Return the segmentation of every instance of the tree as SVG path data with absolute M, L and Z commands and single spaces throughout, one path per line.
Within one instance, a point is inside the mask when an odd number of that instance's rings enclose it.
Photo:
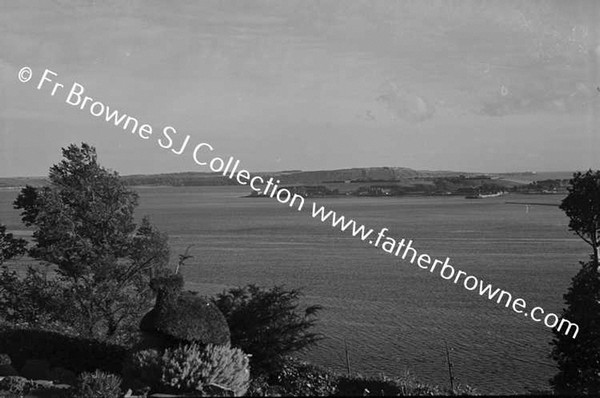
M 304 350 L 321 340 L 321 335 L 310 331 L 315 324 L 316 320 L 314 316 L 322 307 L 314 305 L 305 309 L 304 314 L 298 312 L 300 294 L 299 290 L 286 290 L 280 286 L 276 286 L 271 289 L 262 289 L 253 284 L 242 288 L 234 288 L 219 294 L 214 301 L 226 318 L 230 328 L 232 345 L 238 347 L 251 356 L 251 368 L 255 375 L 260 374 L 268 375 L 280 369 L 286 358 L 291 353 Z
M 62 151 L 64 159 L 49 169 L 50 186 L 38 188 L 28 186 L 22 189 L 14 204 L 16 208 L 22 210 L 21 216 L 24 223 L 35 228 L 33 235 L 35 245 L 28 250 L 31 257 L 56 265 L 58 276 L 64 288 L 63 294 L 70 304 L 64 309 L 64 318 L 71 319 L 83 334 L 91 336 L 114 336 L 120 329 L 137 321 L 141 315 L 151 307 L 152 293 L 147 283 L 153 275 L 164 271 L 169 259 L 169 251 L 166 235 L 160 233 L 145 217 L 139 226 L 135 224 L 133 213 L 138 204 L 138 194 L 127 188 L 116 172 L 109 171 L 98 164 L 95 148 L 83 143 L 80 147 L 72 145 Z
M 567 307 L 563 312 L 562 317 L 578 325 L 579 329 L 576 339 L 554 329 L 553 349 L 551 356 L 557 363 L 559 372 L 549 381 L 558 394 L 588 394 L 594 396 L 600 396 L 600 279 L 595 267 L 588 263 L 582 263 L 582 267 L 572 281 L 572 285 L 564 296 Z
M 584 174 L 578 171 L 570 181 L 570 185 L 568 189 L 569 194 L 562 202 L 560 207 L 570 219 L 569 228 L 573 231 L 583 240 L 592 247 L 593 266 L 597 269 L 599 265 L 600 227 L 600 171 L 595 171 L 589 170 Z
M 551 343 L 553 347 L 551 356 L 557 363 L 559 371 L 550 381 L 555 391 L 561 394 L 581 394 L 600 395 L 600 275 L 598 271 L 598 249 L 600 242 L 600 171 L 593 172 L 589 170 L 584 174 L 576 172 L 570 182 L 569 193 L 560 206 L 570 219 L 569 228 L 593 248 L 590 262 L 581 262 L 581 269 L 572 281 L 572 285 L 564 296 L 567 307 L 563 311 L 562 318 L 579 325 L 577 336 L 570 336 L 556 329 L 553 330 L 554 337 Z

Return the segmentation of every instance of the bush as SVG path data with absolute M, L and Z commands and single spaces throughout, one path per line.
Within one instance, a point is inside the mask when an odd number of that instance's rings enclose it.
M 249 359 L 241 350 L 224 346 L 216 346 L 212 345 L 202 348 L 196 344 L 191 344 L 165 350 L 162 356 L 158 350 L 146 350 L 134 354 L 125 367 L 124 373 L 131 383 L 135 379 L 148 386 L 154 391 L 176 393 L 196 392 L 205 395 L 232 393 L 237 397 L 246 393 L 249 381 Z
M 51 367 L 61 367 L 79 373 L 87 371 L 91 372 L 97 369 L 113 373 L 120 374 L 122 369 L 122 365 L 127 353 L 127 349 L 121 346 L 84 338 L 69 336 L 55 332 L 33 329 L 8 329 L 0 331 L 0 351 L 9 355 L 15 368 L 20 369 L 28 359 L 45 359 Z
M 412 375 L 407 372 L 403 377 L 393 379 L 384 376 L 372 377 L 365 377 L 360 375 L 346 376 L 339 377 L 338 382 L 338 391 L 336 395 L 343 396 L 428 396 L 451 395 L 477 395 L 475 390 L 471 387 L 458 385 L 453 390 L 445 389 L 435 385 L 431 385 L 420 382 Z
M 304 314 L 298 313 L 299 299 L 301 294 L 299 290 L 286 291 L 283 287 L 277 286 L 270 289 L 262 289 L 254 285 L 249 285 L 242 288 L 231 289 L 218 295 L 214 301 L 226 317 L 231 333 L 232 345 L 240 348 L 251 356 L 252 367 L 254 377 L 263 374 L 268 375 L 276 372 L 283 364 L 287 355 L 294 352 L 303 350 L 316 343 L 322 337 L 318 334 L 310 332 L 316 321 L 313 316 L 320 310 L 321 306 L 311 306 L 306 309 Z
M 397 396 L 408 395 L 412 396 L 435 395 L 445 395 L 441 389 L 435 386 L 431 386 L 420 383 L 413 379 L 403 379 L 395 380 L 384 377 L 366 377 L 359 375 L 354 376 L 344 376 L 340 377 L 338 385 L 339 392 L 338 395 L 345 396 L 368 396 L 372 395 L 379 396 Z
M 226 345 L 230 343 L 230 332 L 226 319 L 214 303 L 202 297 L 197 296 L 190 292 L 181 292 L 184 284 L 181 273 L 153 279 L 150 284 L 151 288 L 157 293 L 156 303 L 153 309 L 145 315 L 140 324 L 140 329 L 144 332 L 164 338 L 166 342 L 166 346 L 170 345 L 174 346 L 193 342 L 204 345 L 210 344 L 219 345 Z
M 36 384 L 22 377 L 18 376 L 8 376 L 0 380 L 0 392 L 9 392 L 21 396 L 24 394 L 29 392 Z
M 277 386 L 280 393 L 286 396 L 333 396 L 337 391 L 337 376 L 329 371 L 308 363 L 295 360 L 288 360 L 282 367 L 275 377 L 272 378 L 271 385 Z
M 6 354 L 0 354 L 0 366 L 2 366 L 11 365 L 12 363 L 10 357 Z
M 41 397 L 68 398 L 80 398 L 79 395 L 72 397 L 71 393 L 71 389 L 65 386 L 61 386 L 50 384 L 42 381 L 38 382 L 18 376 L 7 376 L 9 377 L 0 378 L 0 397 L 5 398 Z
M 289 358 L 279 371 L 268 378 L 264 377 L 253 378 L 247 396 L 420 396 L 443 395 L 476 395 L 475 391 L 467 386 L 456 386 L 453 391 L 436 386 L 421 383 L 408 373 L 402 377 L 393 379 L 382 376 L 376 377 L 366 377 L 359 375 L 341 375 L 311 364 Z
M 161 386 L 160 382 L 162 374 L 162 370 L 161 353 L 155 349 L 148 349 L 133 353 L 125 362 L 123 366 L 123 376 L 127 385 L 134 388 L 139 387 L 139 388 L 148 387 L 154 391 L 159 390 Z
M 82 373 L 79 377 L 73 393 L 73 398 L 119 398 L 121 395 L 120 384 L 121 386 L 121 378 L 115 375 L 96 370 L 96 371 L 92 373 L 86 372 Z

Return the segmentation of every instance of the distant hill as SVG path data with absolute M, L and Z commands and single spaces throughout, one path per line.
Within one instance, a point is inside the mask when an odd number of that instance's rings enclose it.
M 405 182 L 419 177 L 421 172 L 409 168 L 395 167 L 373 167 L 369 168 L 357 168 L 333 170 L 311 171 L 291 170 L 272 172 L 252 172 L 251 175 L 259 175 L 266 179 L 270 177 L 281 180 L 281 184 L 318 184 L 326 182 L 342 182 L 351 180 L 356 181 L 392 181 Z M 237 185 L 236 181 L 228 178 L 219 173 L 191 172 L 182 172 L 180 173 L 173 173 L 142 175 L 132 175 L 122 176 L 128 185 L 137 186 L 145 185 L 156 186 L 204 186 Z M 14 178 L 0 178 L 0 187 L 18 187 L 28 185 L 45 185 L 49 182 L 45 177 L 16 177 Z
M 568 180 L 573 177 L 573 172 L 518 172 L 514 173 L 502 173 L 494 174 L 506 180 L 512 181 L 520 183 L 530 183 L 536 181 L 548 180 L 553 179 Z
M 407 181 L 419 177 L 419 173 L 413 169 L 398 167 L 372 167 L 368 168 L 357 168 L 333 170 L 288 172 L 284 173 L 276 172 L 267 172 L 260 175 L 268 177 L 272 176 L 280 179 L 282 184 L 317 184 L 331 182 L 360 181 Z
M 184 172 L 180 173 L 155 174 L 149 175 L 134 175 L 122 176 L 123 180 L 129 185 L 134 186 L 209 186 L 232 185 L 237 185 L 236 181 L 223 176 L 222 174 L 216 173 L 190 172 Z
M 537 181 L 553 178 L 568 179 L 572 176 L 572 172 L 552 172 L 492 173 L 473 173 L 449 171 L 437 171 L 417 170 L 401 167 L 367 167 L 332 170 L 309 171 L 291 170 L 272 172 L 252 172 L 251 175 L 259 175 L 266 179 L 272 177 L 281 181 L 280 185 L 285 184 L 293 185 L 298 184 L 312 185 L 332 183 L 337 184 L 347 182 L 393 182 L 397 184 L 413 184 L 421 180 L 431 180 L 437 178 L 447 178 L 463 176 L 469 178 L 473 178 L 477 176 L 487 176 L 500 184 L 500 180 L 517 184 L 526 184 Z M 236 181 L 223 176 L 218 173 L 191 172 L 122 176 L 126 183 L 132 186 L 204 186 L 237 185 Z M 0 188 L 7 188 L 22 187 L 26 185 L 40 186 L 48 184 L 48 179 L 44 177 L 13 177 L 9 178 L 0 178 Z

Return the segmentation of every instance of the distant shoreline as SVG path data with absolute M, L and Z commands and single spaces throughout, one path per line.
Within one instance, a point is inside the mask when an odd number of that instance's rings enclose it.
M 402 167 L 364 167 L 358 168 L 309 171 L 293 170 L 266 172 L 255 172 L 263 176 L 278 178 L 285 184 L 302 184 L 311 185 L 336 182 L 341 183 L 351 180 L 360 180 L 372 182 L 398 182 L 416 180 L 425 180 L 439 178 L 448 178 L 464 176 L 466 178 L 485 177 L 493 180 L 500 179 L 519 184 L 524 184 L 547 179 L 571 179 L 573 171 L 543 172 L 534 172 L 530 171 L 498 173 L 469 172 L 438 170 L 439 171 L 418 170 Z M 218 173 L 196 172 L 178 172 L 176 173 L 146 174 L 120 175 L 124 181 L 130 186 L 155 186 L 159 185 L 172 186 L 184 185 L 193 186 L 204 186 L 237 185 L 237 184 Z M 48 178 L 43 176 L 34 176 L 32 177 L 0 177 L 0 189 L 7 188 L 19 188 L 28 185 L 48 185 Z

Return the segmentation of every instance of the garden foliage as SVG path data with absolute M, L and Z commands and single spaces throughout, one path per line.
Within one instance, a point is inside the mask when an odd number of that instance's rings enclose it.
M 305 350 L 320 340 L 321 336 L 311 331 L 316 322 L 316 313 L 322 308 L 318 306 L 309 306 L 302 314 L 298 309 L 301 292 L 297 290 L 287 290 L 280 286 L 269 289 L 264 289 L 254 285 L 249 285 L 245 287 L 231 289 L 218 295 L 214 301 L 225 316 L 231 331 L 231 341 L 233 346 L 238 347 L 251 356 L 252 367 L 254 375 L 271 373 L 279 369 L 284 362 L 287 355 L 299 351 Z
M 208 299 L 191 293 L 182 291 L 184 282 L 180 273 L 152 279 L 150 285 L 157 295 L 155 306 L 141 321 L 140 328 L 143 332 L 156 335 L 163 338 L 166 346 L 193 342 L 203 345 L 211 344 L 220 345 L 230 344 L 230 331 L 226 320 L 217 306 Z
M 150 387 L 152 391 L 179 393 L 194 392 L 204 395 L 213 395 L 217 393 L 230 393 L 236 396 L 241 396 L 246 392 L 249 382 L 249 359 L 241 350 L 227 346 L 210 345 L 203 347 L 196 344 L 189 344 L 167 349 L 162 352 L 158 350 L 148 350 L 140 351 L 132 355 L 125 367 L 124 372 L 129 381 L 135 380 Z
M 134 222 L 134 210 L 138 204 L 138 197 L 135 192 L 127 188 L 117 173 L 99 166 L 95 149 L 86 144 L 80 146 L 72 145 L 63 150 L 63 161 L 51 167 L 49 175 L 50 186 L 41 187 L 24 187 L 15 201 L 15 208 L 22 210 L 22 220 L 26 225 L 34 228 L 33 236 L 34 244 L 27 253 L 32 257 L 55 265 L 58 274 L 56 291 L 64 303 L 58 312 L 63 322 L 78 329 L 79 333 L 92 337 L 113 337 L 137 324 L 141 315 L 150 308 L 153 294 L 148 285 L 152 276 L 160 274 L 168 263 L 169 253 L 166 236 L 159 232 L 145 217 L 139 226 Z

